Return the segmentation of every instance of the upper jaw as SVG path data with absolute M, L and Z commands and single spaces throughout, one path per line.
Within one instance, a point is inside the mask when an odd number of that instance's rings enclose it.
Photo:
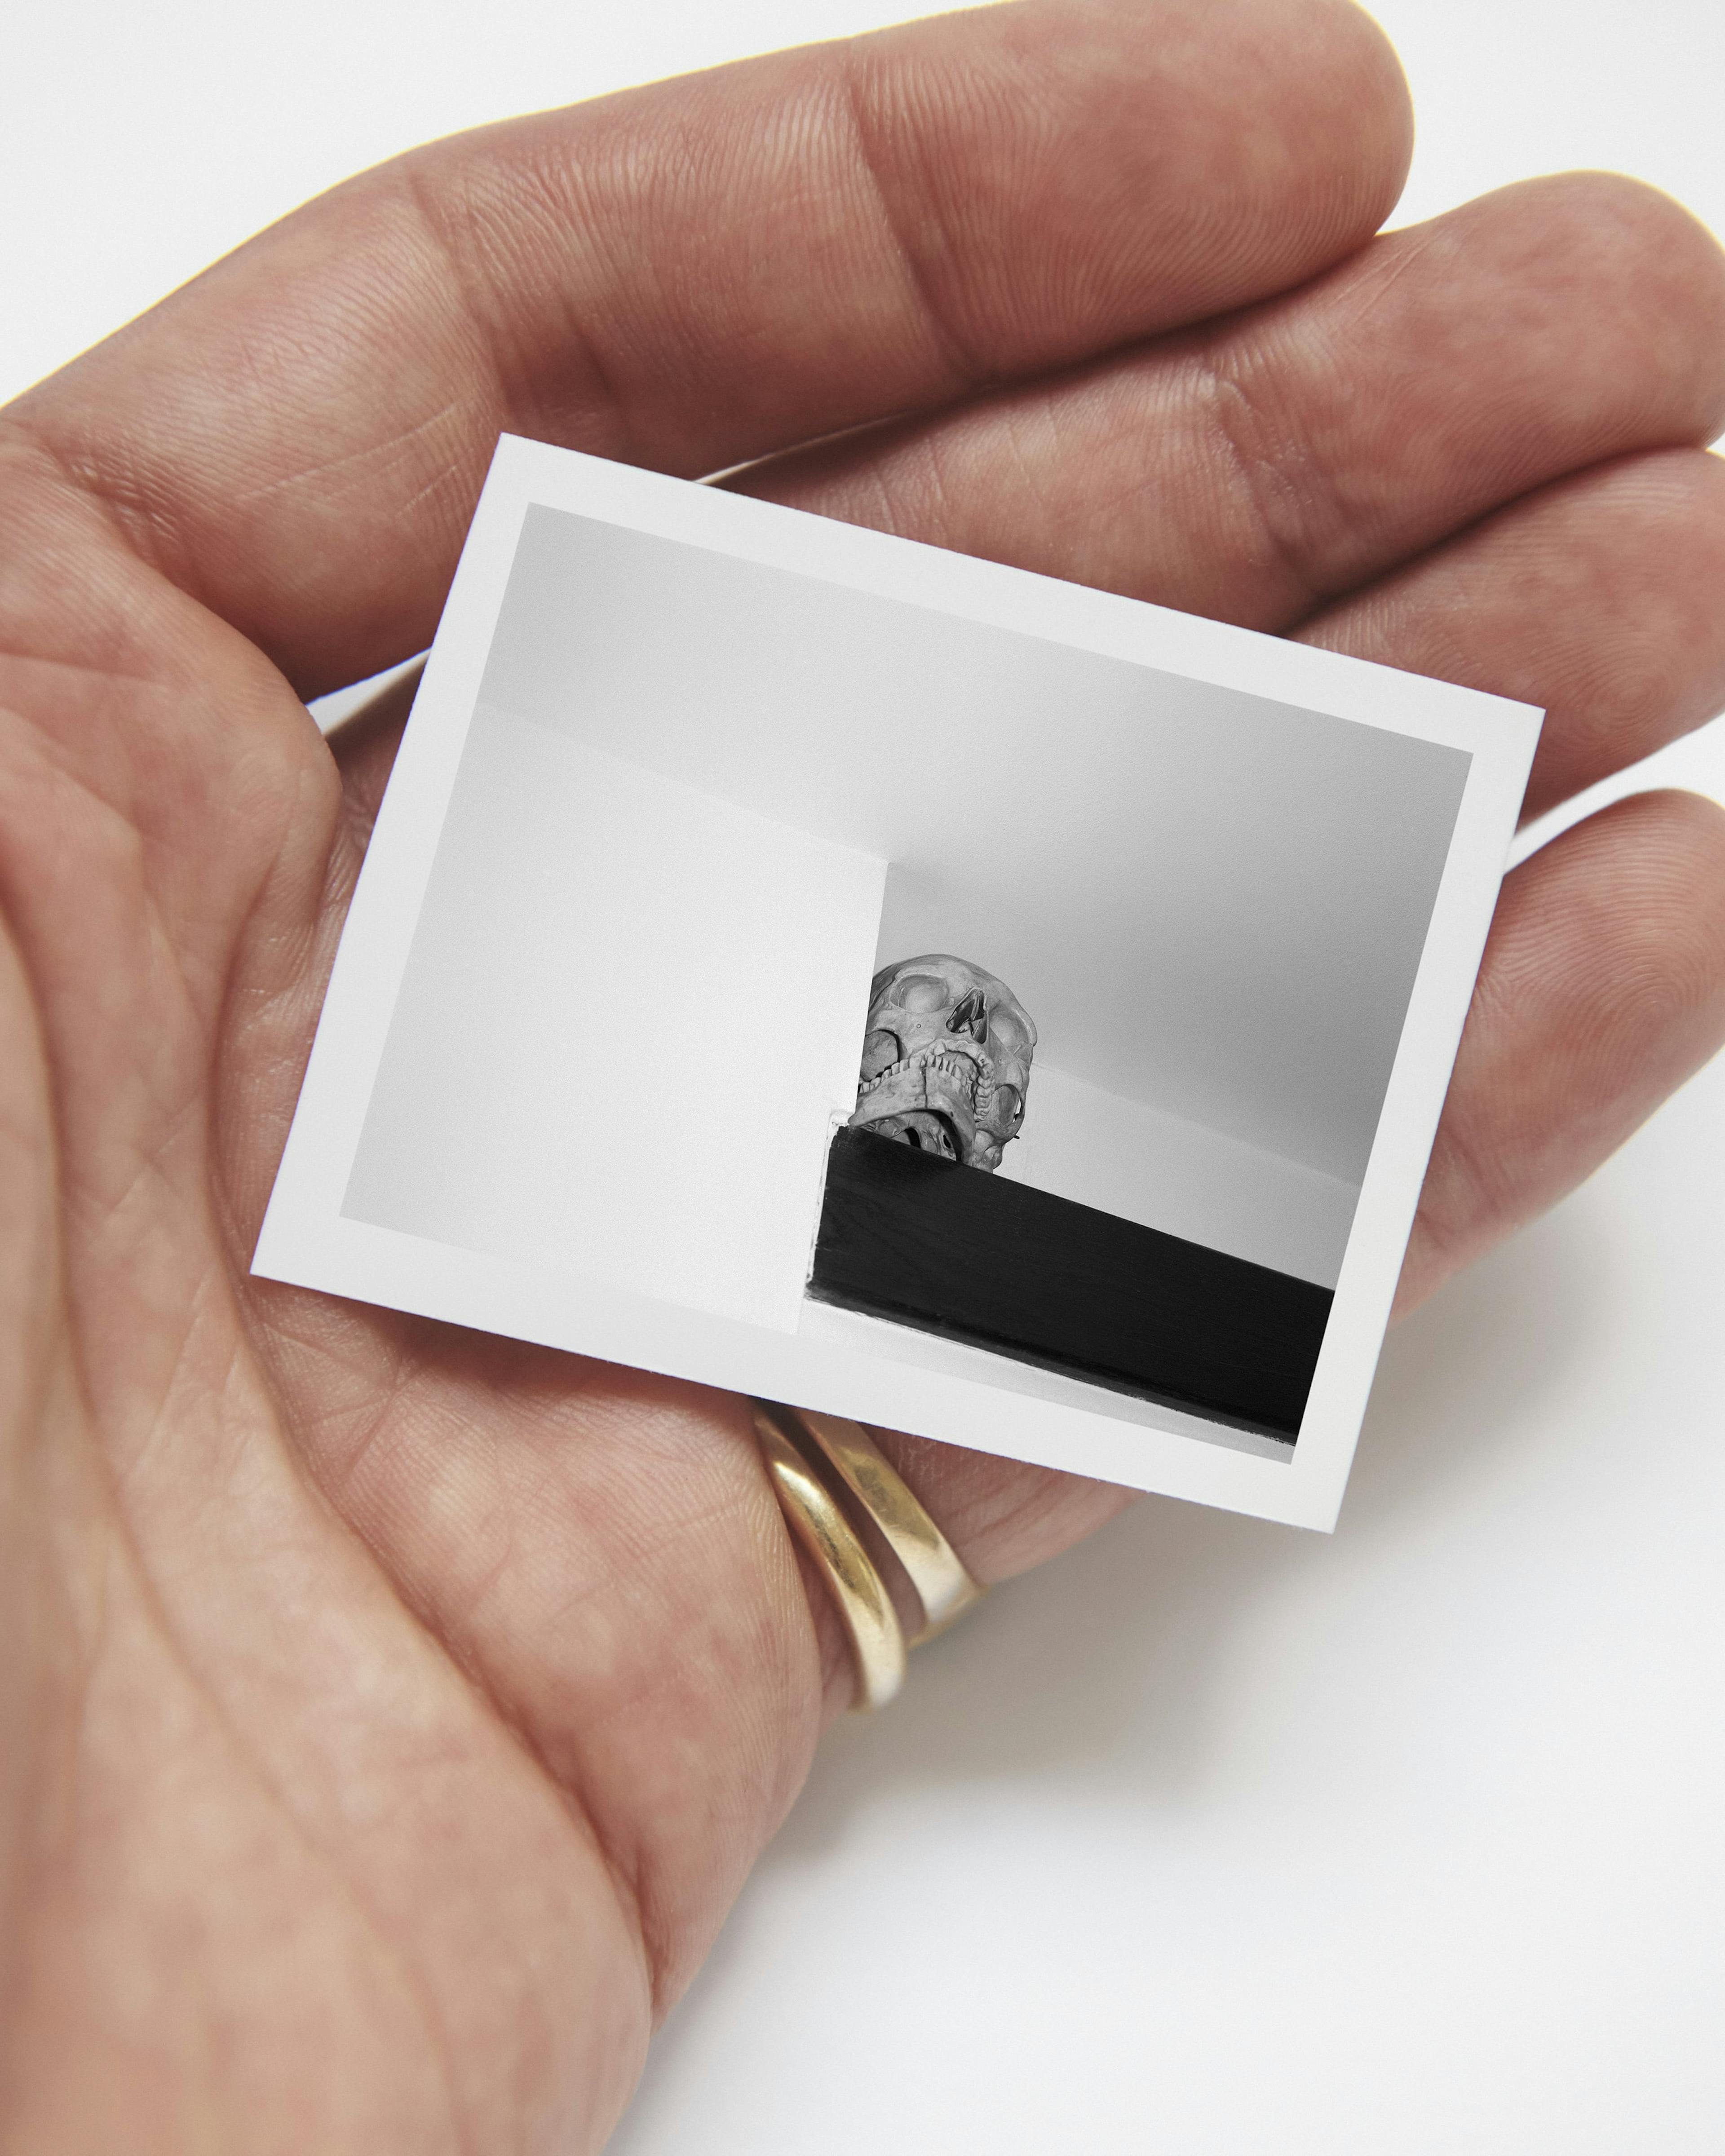
M 941 1116 L 953 1130 L 961 1158 L 968 1162 L 977 1151 L 978 1096 L 992 1093 L 992 1074 L 984 1070 L 986 1059 L 943 1045 L 919 1050 L 860 1085 L 850 1127 L 863 1127 L 909 1111 L 925 1111 Z
M 859 1081 L 858 1105 L 875 1089 L 913 1070 L 934 1066 L 950 1066 L 955 1081 L 968 1086 L 970 1105 L 975 1112 L 986 1115 L 995 1086 L 994 1065 L 985 1050 L 966 1038 L 957 1037 L 922 1045 L 875 1074 Z

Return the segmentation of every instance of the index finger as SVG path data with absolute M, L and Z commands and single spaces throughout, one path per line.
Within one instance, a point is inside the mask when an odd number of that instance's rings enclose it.
M 8 416 L 170 577 L 261 645 L 305 696 L 372 673 L 428 643 L 490 449 L 501 429 L 693 475 L 821 435 L 1076 360 L 1296 284 L 1368 236 L 1396 197 L 1409 146 L 1406 92 L 1382 33 L 1346 0 L 1030 0 L 773 57 L 454 139 L 379 168 L 288 219 L 13 407 Z

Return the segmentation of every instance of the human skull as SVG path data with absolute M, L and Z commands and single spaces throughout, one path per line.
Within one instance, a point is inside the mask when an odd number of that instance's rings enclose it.
M 952 956 L 930 954 L 901 962 L 878 973 L 873 982 L 855 1110 L 849 1124 L 992 1173 L 1000 1163 L 1004 1146 L 1020 1132 L 1037 1031 L 1014 994 L 999 979 Z

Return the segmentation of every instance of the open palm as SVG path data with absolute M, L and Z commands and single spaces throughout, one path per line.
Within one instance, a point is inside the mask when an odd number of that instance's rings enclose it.
M 421 151 L 313 204 L 0 415 L 0 2128 L 23 2149 L 587 2149 L 600 2143 L 630 2089 L 652 2020 L 696 1965 L 848 1681 L 820 1596 L 807 1594 L 737 1402 L 713 1393 L 248 1279 L 248 1263 L 406 694 L 325 744 L 300 701 L 425 646 L 501 427 L 690 475 L 748 465 L 731 483 L 794 504 L 1548 705 L 1530 807 L 1544 807 L 1703 720 L 1725 696 L 1725 470 L 1700 448 L 1725 422 L 1725 270 L 1704 233 L 1651 191 L 1598 177 L 1532 183 L 1378 240 L 1408 153 L 1404 92 L 1377 31 L 1337 0 L 1045 0 L 762 61 Z M 1725 1036 L 1725 819 L 1697 799 L 1660 794 L 1588 820 L 1507 882 L 1403 1281 L 1409 1301 L 1580 1178 Z M 908 1474 L 985 1578 L 1050 1554 L 1122 1502 L 1103 1487 L 898 1439 Z

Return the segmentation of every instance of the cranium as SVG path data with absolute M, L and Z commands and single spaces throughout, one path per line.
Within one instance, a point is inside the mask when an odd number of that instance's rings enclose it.
M 878 973 L 873 981 L 857 1100 L 850 1127 L 860 1128 L 992 1172 L 1021 1127 L 1037 1029 L 1014 995 L 996 978 L 952 956 L 930 954 L 901 962 Z

